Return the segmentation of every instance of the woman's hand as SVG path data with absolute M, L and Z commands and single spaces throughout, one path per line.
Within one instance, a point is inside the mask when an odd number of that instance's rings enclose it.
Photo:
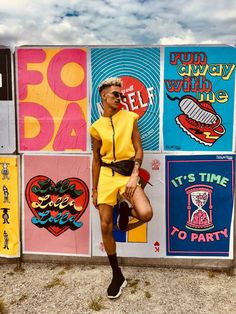
M 94 190 L 92 196 L 93 206 L 94 204 L 95 208 L 99 209 L 98 208 L 97 199 L 98 194 L 97 190 Z
M 139 179 L 140 178 L 136 175 L 131 175 L 131 176 L 126 186 L 125 192 L 124 195 L 128 200 L 132 198 L 136 189 Z

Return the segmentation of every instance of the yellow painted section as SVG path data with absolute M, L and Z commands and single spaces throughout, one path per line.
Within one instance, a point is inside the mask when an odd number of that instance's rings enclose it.
M 128 231 L 127 234 L 127 240 L 128 242 L 143 243 L 147 243 L 147 223 L 145 223 L 140 226 L 136 227 L 133 229 Z M 137 219 L 133 218 L 129 223 L 129 228 L 132 228 L 132 224 L 136 224 L 138 221 Z
M 20 241 L 19 234 L 19 210 L 18 171 L 18 157 L 1 156 L 0 159 L 0 210 L 0 256 L 13 257 L 19 256 L 20 247 L 19 246 Z

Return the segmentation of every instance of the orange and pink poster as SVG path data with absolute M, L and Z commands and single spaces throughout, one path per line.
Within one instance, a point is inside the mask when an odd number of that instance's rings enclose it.
M 19 149 L 21 152 L 28 151 L 43 151 L 47 152 L 54 151 L 58 152 L 87 151 L 87 52 L 85 48 L 32 47 L 16 48 L 17 72 L 17 88 L 19 135 Z
M 72 255 L 90 256 L 90 213 L 89 198 L 90 176 L 90 157 L 81 155 L 25 155 L 23 159 L 24 175 L 23 189 L 22 193 L 23 199 L 23 253 Z

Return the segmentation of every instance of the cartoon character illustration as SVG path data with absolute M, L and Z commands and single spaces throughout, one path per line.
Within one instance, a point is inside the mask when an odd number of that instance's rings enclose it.
M 154 247 L 155 252 L 159 252 L 160 248 L 160 244 L 157 240 L 156 242 L 155 240 Z
M 2 216 L 3 220 L 3 224 L 7 223 L 8 225 L 9 223 L 9 217 L 8 210 L 9 212 L 10 208 L 1 208 L 2 211 L 3 209 L 3 215 Z
M 99 247 L 100 251 L 105 252 L 105 249 L 103 241 L 102 243 L 101 241 Z
M 9 198 L 9 194 L 8 189 L 4 184 L 3 189 L 4 199 L 4 203 L 10 203 Z
M 152 170 L 159 170 L 160 168 L 160 161 L 158 159 L 154 159 L 152 162 Z
M 3 234 L 4 238 L 4 245 L 3 249 L 5 249 L 9 250 L 8 243 L 9 245 L 9 238 L 7 233 L 5 229 Z
M 180 109 L 183 113 L 176 117 L 176 122 L 182 129 L 185 132 L 192 138 L 202 144 L 207 146 L 211 146 L 226 132 L 224 127 L 222 124 L 221 118 L 216 112 L 209 101 L 205 101 L 199 102 L 194 96 L 186 95 L 181 98 L 176 97 L 174 98 L 170 97 L 167 93 L 168 98 L 173 101 L 178 100 Z
M 9 177 L 9 171 L 8 167 L 9 163 L 4 163 L 6 162 L 2 163 L 1 162 L 2 168 L 1 172 L 3 176 L 2 178 L 3 180 L 7 179 L 7 180 L 11 179 Z

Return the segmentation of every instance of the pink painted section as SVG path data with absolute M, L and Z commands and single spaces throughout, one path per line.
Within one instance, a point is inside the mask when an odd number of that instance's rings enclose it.
M 86 97 L 86 90 L 87 86 L 86 73 L 85 74 L 85 78 L 82 83 L 77 86 L 73 87 L 68 87 L 70 86 L 65 85 L 61 78 L 61 71 L 64 65 L 70 62 L 78 63 L 86 72 L 86 52 L 82 50 L 76 49 L 64 49 L 55 55 L 51 61 L 48 68 L 48 81 L 51 88 L 57 96 L 63 99 L 73 101 L 82 99 Z
M 27 69 L 27 65 L 33 63 L 42 63 L 46 58 L 46 53 L 42 50 L 44 49 L 19 49 L 18 52 L 18 75 L 22 78 L 18 81 L 19 87 L 19 99 L 22 100 L 26 98 L 27 96 L 27 85 L 37 85 L 41 83 L 43 79 L 42 73 L 38 71 L 30 70 Z
M 20 124 L 20 150 L 33 150 L 35 151 L 43 149 L 43 147 L 47 145 L 50 141 L 53 135 L 54 129 L 53 119 L 51 115 L 47 109 L 40 105 L 32 102 L 22 102 L 19 104 Z M 24 117 L 33 117 L 37 119 L 40 125 L 40 132 L 35 137 L 31 138 L 24 138 Z
M 63 151 L 67 149 L 75 149 L 86 150 L 86 139 L 87 125 L 80 107 L 77 103 L 70 103 L 67 108 L 64 116 L 58 131 L 54 142 L 53 147 L 55 151 Z M 72 131 L 74 131 L 75 135 L 72 135 Z
M 25 188 L 30 179 L 39 175 L 44 175 L 52 179 L 55 183 L 61 180 L 72 177 L 76 177 L 84 181 L 89 189 L 90 185 L 90 156 L 24 156 L 24 189 L 23 193 L 24 197 L 23 239 L 24 252 L 31 253 L 31 252 L 35 253 L 79 255 L 90 255 L 90 203 L 85 212 L 79 220 L 83 223 L 82 227 L 74 231 L 69 229 L 57 237 L 44 228 L 40 228 L 33 224 L 31 221 L 33 214 L 29 208 L 25 198 Z

